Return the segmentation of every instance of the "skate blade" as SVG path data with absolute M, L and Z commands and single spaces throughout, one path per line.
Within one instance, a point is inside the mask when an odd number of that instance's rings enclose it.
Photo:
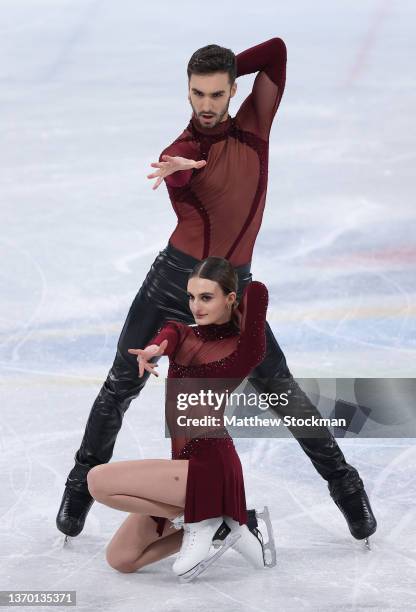
M 191 582 L 193 580 L 207 569 L 211 565 L 221 557 L 227 549 L 234 545 L 237 540 L 241 537 L 241 534 L 229 534 L 225 539 L 222 546 L 210 557 L 202 561 L 193 568 L 187 572 L 179 576 L 180 582 L 185 583 Z
M 364 543 L 365 549 L 371 551 L 371 548 L 369 538 L 365 538 Z
M 264 563 L 266 567 L 272 567 L 276 566 L 277 562 L 277 557 L 273 529 L 268 508 L 266 505 L 261 512 L 256 510 L 256 517 L 264 522 L 267 530 L 268 540 L 266 543 L 263 543 L 263 551 Z

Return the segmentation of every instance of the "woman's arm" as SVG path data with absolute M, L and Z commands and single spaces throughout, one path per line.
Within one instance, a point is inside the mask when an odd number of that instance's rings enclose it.
M 152 345 L 160 345 L 164 340 L 168 340 L 168 344 L 164 354 L 168 356 L 172 356 L 177 347 L 180 340 L 180 326 L 181 324 L 175 321 L 167 321 L 163 326 L 149 342 L 146 346 L 146 348 Z
M 240 313 L 240 333 L 239 350 L 242 354 L 243 358 L 249 362 L 252 368 L 262 361 L 266 352 L 266 342 L 265 327 L 268 302 L 268 291 L 265 285 L 258 281 L 253 281 L 247 285 L 237 311 Z
M 179 323 L 169 320 L 149 342 L 144 349 L 128 349 L 129 353 L 137 356 L 139 368 L 139 377 L 143 376 L 145 370 L 157 376 L 159 375 L 155 370 L 158 364 L 149 360 L 155 357 L 159 357 L 163 355 L 171 356 L 175 352 L 180 338 Z

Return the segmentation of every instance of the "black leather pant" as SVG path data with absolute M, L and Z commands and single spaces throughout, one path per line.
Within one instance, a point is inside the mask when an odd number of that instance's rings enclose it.
M 107 462 L 111 459 L 116 438 L 121 426 L 124 415 L 132 400 L 138 396 L 151 374 L 145 371 L 143 377 L 138 378 L 137 358 L 127 352 L 127 348 L 143 348 L 167 320 L 177 320 L 188 324 L 195 323 L 189 308 L 186 291 L 188 276 L 198 260 L 176 249 L 170 243 L 157 256 L 131 306 L 117 345 L 117 352 L 112 366 L 90 412 L 81 446 L 75 455 L 75 466 L 69 474 L 66 484 L 80 491 L 87 491 L 86 475 L 91 467 Z M 321 428 L 319 437 L 298 439 L 301 446 L 321 476 L 329 482 L 331 492 L 336 496 L 351 493 L 363 486 L 356 470 L 347 463 L 335 439 L 327 429 Z M 297 399 L 297 416 L 321 415 L 294 380 L 287 366 L 285 357 L 268 323 L 266 323 L 267 352 L 265 358 L 250 375 L 250 382 L 260 392 L 281 392 L 283 383 L 290 386 Z M 238 298 L 239 300 L 245 287 L 251 280 L 250 263 L 236 268 L 239 280 Z M 274 407 L 275 411 L 282 415 L 280 407 Z

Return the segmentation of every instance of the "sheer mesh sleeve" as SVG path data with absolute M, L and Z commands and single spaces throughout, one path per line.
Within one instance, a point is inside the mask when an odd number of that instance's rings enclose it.
M 166 339 L 168 340 L 168 344 L 164 352 L 164 355 L 173 356 L 182 336 L 180 326 L 181 325 L 174 321 L 168 321 L 156 335 L 148 342 L 146 346 L 149 346 L 154 344 L 159 345 Z
M 287 55 L 286 46 L 282 39 L 276 37 L 245 50 L 237 55 L 237 77 L 259 71 L 254 81 L 252 91 L 241 105 L 237 115 L 242 125 L 248 130 L 252 131 L 264 139 L 268 139 L 273 119 L 276 113 L 285 88 Z
M 178 156 L 197 161 L 201 159 L 199 148 L 196 142 L 187 137 L 181 137 L 162 151 L 159 157 L 159 162 L 164 161 L 162 158 L 163 155 Z M 171 187 L 183 187 L 190 181 L 195 171 L 194 169 L 190 169 L 186 170 L 182 170 L 175 172 L 164 179 L 167 185 Z
M 266 315 L 268 303 L 268 292 L 266 286 L 262 283 L 258 281 L 252 281 L 246 288 L 238 309 L 240 316 L 240 334 L 239 351 L 243 357 L 252 368 L 264 358 L 266 351 L 266 340 L 265 329 Z

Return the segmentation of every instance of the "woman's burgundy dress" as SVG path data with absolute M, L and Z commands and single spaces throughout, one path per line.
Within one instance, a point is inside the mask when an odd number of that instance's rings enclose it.
M 194 391 L 203 384 L 204 389 L 214 388 L 218 392 L 219 386 L 231 393 L 264 357 L 266 350 L 265 326 L 268 297 L 267 288 L 261 282 L 252 281 L 246 288 L 236 312 L 238 325 L 232 320 L 224 324 L 188 325 L 175 321 L 168 321 L 148 345 L 155 344 L 160 345 L 163 340 L 169 340 L 164 354 L 169 356 L 168 385 L 167 396 L 169 399 L 169 387 L 185 384 L 184 389 Z M 231 437 L 223 426 L 198 435 L 187 429 L 182 436 L 177 435 L 178 429 L 170 425 L 167 409 L 167 418 L 172 440 L 172 459 L 189 459 L 189 465 L 184 513 L 185 523 L 191 523 L 225 515 L 230 516 L 241 524 L 247 524 L 246 503 L 242 467 Z M 157 523 L 157 534 L 162 534 L 166 518 L 152 517 Z M 222 417 L 224 408 L 214 414 Z M 193 415 L 199 409 L 191 408 Z

